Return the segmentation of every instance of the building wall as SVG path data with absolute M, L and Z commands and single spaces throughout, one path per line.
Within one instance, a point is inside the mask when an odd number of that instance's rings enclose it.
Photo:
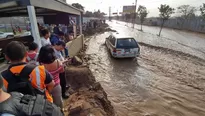
M 189 20 L 184 20 L 180 18 L 175 18 L 169 19 L 167 22 L 166 20 L 165 27 L 166 27 L 178 29 L 187 30 L 199 32 L 205 32 L 205 22 L 199 17 L 194 17 L 196 18 L 187 19 Z M 149 20 L 144 23 L 151 25 L 154 24 L 157 26 L 158 26 L 162 23 L 161 22 L 159 18 L 155 18 L 149 19 L 147 19 Z
M 182 18 L 176 17 L 177 18 L 172 18 L 166 21 L 166 23 L 164 25 L 165 27 L 177 29 L 188 30 L 197 32 L 201 32 L 205 33 L 205 23 L 202 19 L 201 17 L 194 17 L 187 20 L 183 20 Z M 161 21 L 160 18 L 148 18 L 144 21 L 144 25 L 159 26 L 161 25 Z M 136 23 L 139 24 L 140 24 L 140 23 L 139 19 L 136 19 Z M 126 21 L 122 16 L 119 20 Z M 126 20 L 131 23 L 132 23 L 132 19 L 131 19 Z

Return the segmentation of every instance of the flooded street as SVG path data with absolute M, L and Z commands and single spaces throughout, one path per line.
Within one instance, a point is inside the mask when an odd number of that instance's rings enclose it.
M 108 22 L 108 23 L 112 29 L 116 30 L 118 33 L 132 36 L 136 38 L 139 42 L 143 42 L 152 45 L 167 48 L 193 55 L 203 59 L 205 59 L 205 34 L 196 33 L 192 32 L 188 32 L 177 30 L 165 28 L 162 30 L 162 34 L 161 37 L 156 36 L 159 32 L 160 27 L 147 26 L 143 26 L 143 32 L 136 30 L 139 29 L 140 29 L 140 25 L 135 25 L 135 29 L 131 28 L 132 26 L 132 24 L 128 24 L 124 22 L 116 21 L 111 21 L 113 22 Z
M 116 111 L 117 115 L 122 116 L 205 116 L 205 92 L 205 64 L 204 60 L 202 60 L 184 55 L 177 52 L 169 51 L 168 50 L 150 46 L 145 44 L 140 44 L 141 50 L 141 56 L 137 59 L 113 59 L 108 52 L 106 46 L 104 45 L 106 37 L 110 34 L 108 32 L 103 34 L 90 37 L 90 41 L 88 45 L 88 48 L 86 53 L 90 58 L 89 62 L 90 68 L 96 78 L 96 80 L 100 82 L 107 93 L 109 99 L 112 103 Z M 197 50 L 191 47 L 179 47 L 174 49 L 178 49 L 178 51 L 184 50 L 186 48 L 190 48 L 186 51 L 191 51 L 201 58 L 205 55 L 199 51 L 195 53 Z M 169 44 L 166 39 L 162 44 L 159 41 L 155 43 L 154 40 L 149 39 L 144 41 L 148 43 L 149 45 L 152 41 L 151 45 L 156 44 L 163 47 L 163 43 Z M 127 29 L 127 27 L 120 28 L 119 25 L 115 27 L 111 24 L 112 27 L 122 31 Z M 178 46 L 174 43 L 169 43 L 172 45 L 166 47 L 168 48 L 171 46 Z M 134 34 L 134 32 L 130 31 L 130 35 Z M 138 41 L 141 41 L 146 38 L 142 38 Z M 145 36 L 150 36 L 149 34 Z M 154 39 L 158 39 L 157 37 Z

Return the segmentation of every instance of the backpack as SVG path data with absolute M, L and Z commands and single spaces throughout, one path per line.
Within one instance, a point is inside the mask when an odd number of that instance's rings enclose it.
M 36 67 L 36 65 L 33 65 L 27 64 L 22 70 L 20 73 L 21 74 L 14 74 L 9 70 L 5 70 L 7 71 L 2 72 L 2 75 L 7 82 L 8 82 L 8 86 L 7 91 L 8 93 L 13 92 L 19 92 L 21 93 L 30 95 L 35 96 L 38 94 L 44 95 L 46 98 L 45 91 L 42 91 L 38 89 L 34 88 L 29 80 L 30 77 L 29 76 L 31 73 Z
M 59 107 L 58 107 L 54 104 L 45 99 L 44 98 L 42 95 L 33 96 L 29 95 L 24 95 L 20 93 L 16 92 L 13 92 L 9 94 L 11 94 L 11 98 L 1 103 L 0 104 L 0 115 L 4 113 L 7 113 L 12 114 L 16 116 L 64 116 L 64 115 L 60 109 Z
M 36 56 L 34 58 L 30 58 L 28 55 L 27 58 L 28 64 L 37 65 L 39 65 L 38 61 L 37 63 L 38 55 L 37 53 Z

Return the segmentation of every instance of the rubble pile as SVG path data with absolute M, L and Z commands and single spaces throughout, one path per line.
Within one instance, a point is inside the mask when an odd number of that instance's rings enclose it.
M 65 101 L 65 108 L 67 108 L 67 110 L 66 114 L 69 116 L 114 116 L 114 109 L 107 97 L 107 95 L 101 86 L 100 83 L 96 82 L 95 78 L 87 66 L 80 66 L 76 67 L 68 67 L 66 70 L 67 81 L 71 87 L 73 91 L 73 92 L 69 98 L 69 99 Z
M 94 28 L 88 28 L 88 29 L 84 31 L 84 35 L 87 36 L 91 36 L 97 33 L 98 34 L 106 32 L 116 32 L 116 30 L 112 30 L 111 27 L 110 29 L 108 24 L 102 24 L 98 27 Z

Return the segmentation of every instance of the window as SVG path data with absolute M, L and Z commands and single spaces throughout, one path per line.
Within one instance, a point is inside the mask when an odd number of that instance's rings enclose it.
M 133 39 L 131 38 L 129 39 L 118 39 L 117 42 L 117 48 L 138 48 L 137 42 Z
M 115 46 L 116 38 L 115 37 L 111 37 L 110 41 L 113 46 Z
M 110 40 L 112 36 L 111 35 L 107 38 Z

